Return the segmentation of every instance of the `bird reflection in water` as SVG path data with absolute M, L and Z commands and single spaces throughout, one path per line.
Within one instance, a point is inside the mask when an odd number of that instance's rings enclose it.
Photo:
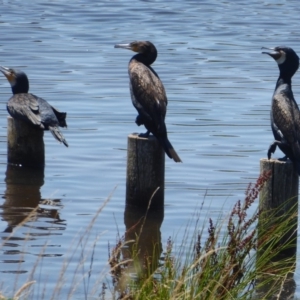
M 44 169 L 42 168 L 36 169 L 26 168 L 8 164 L 7 167 L 5 182 L 6 182 L 5 200 L 2 206 L 1 218 L 9 224 L 3 232 L 13 232 L 14 227 L 22 225 L 23 226 L 28 226 L 27 223 L 37 219 L 39 217 L 46 217 L 54 220 L 54 222 L 61 222 L 58 211 L 59 200 L 51 200 L 51 204 L 41 198 L 40 188 L 44 185 Z M 46 204 L 49 209 L 44 209 L 39 205 Z M 39 229 L 47 230 L 46 226 Z M 54 209 L 52 208 L 54 203 Z

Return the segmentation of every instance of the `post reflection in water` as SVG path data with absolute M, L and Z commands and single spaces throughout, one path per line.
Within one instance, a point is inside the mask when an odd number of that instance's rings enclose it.
M 26 223 L 34 221 L 41 217 L 52 218 L 56 224 L 61 222 L 58 211 L 60 202 L 60 200 L 46 200 L 41 198 L 40 188 L 44 185 L 44 169 L 27 168 L 8 164 L 7 167 L 5 182 L 6 182 L 6 188 L 4 196 L 5 200 L 2 209 L 2 219 L 6 221 L 9 225 L 2 231 L 7 232 L 12 232 L 17 225 L 27 226 Z M 39 226 L 39 229 L 51 230 L 47 226 L 43 227 Z M 41 207 L 45 204 L 45 208 Z
M 280 299 L 294 299 L 296 288 L 296 283 L 294 279 L 294 274 L 290 272 L 287 274 L 286 275 L 286 279 L 285 279 L 281 289 Z M 278 299 L 278 294 L 276 298 L 274 295 L 273 299 Z
M 8 224 L 7 228 L 3 231 L 8 232 L 12 232 L 14 227 L 22 223 L 28 216 L 38 205 L 41 199 L 40 188 L 44 183 L 44 169 L 30 169 L 8 164 L 7 167 L 5 182 L 6 182 L 6 189 L 4 197 L 5 201 L 2 208 L 2 217 Z
M 6 221 L 8 225 L 4 232 L 12 232 L 14 227 L 20 225 L 24 222 L 31 221 L 36 218 L 39 214 L 56 219 L 59 219 L 59 217 L 57 209 L 53 210 L 43 210 L 37 206 L 43 202 L 41 198 L 40 189 L 44 182 L 44 169 L 38 169 L 26 168 L 8 164 L 7 167 L 5 182 L 6 182 L 5 201 L 2 208 L 2 219 Z
M 58 254 L 55 249 L 60 246 L 48 245 L 48 236 L 62 234 L 56 232 L 65 230 L 66 226 L 60 218 L 58 211 L 59 211 L 60 200 L 46 200 L 41 198 L 40 188 L 44 185 L 44 169 L 40 169 L 26 168 L 8 164 L 7 166 L 5 182 L 6 184 L 6 189 L 3 197 L 5 200 L 3 204 L 0 208 L 1 219 L 7 222 L 7 227 L 1 229 L 2 233 L 1 236 L 3 241 L 1 247 L 0 257 L 5 267 L 0 272 L 9 273 L 26 273 L 32 269 L 25 265 L 22 267 L 19 265 L 31 260 L 26 255 L 45 256 L 60 256 L 63 254 Z M 24 232 L 13 229 L 19 226 L 29 228 Z M 50 248 L 51 254 L 47 253 Z M 34 249 L 39 249 L 37 253 Z M 26 251 L 23 250 L 26 246 Z
M 281 299 L 294 299 L 296 288 L 296 283 L 294 278 L 294 274 L 291 272 L 287 272 L 289 273 L 284 274 L 284 277 L 281 273 L 279 276 L 280 278 L 281 279 L 277 278 L 273 280 L 269 278 L 269 282 L 262 287 L 259 287 L 256 291 L 256 297 L 253 299 L 262 299 L 265 295 L 269 295 L 269 297 L 264 299 L 274 300 Z M 270 291 L 272 291 L 272 295 L 270 295 Z M 288 268 L 291 266 L 287 266 Z M 267 280 L 267 278 L 264 279 Z M 256 283 L 259 284 L 259 282 Z
M 132 258 L 136 253 L 138 258 L 140 271 L 144 274 L 152 274 L 158 266 L 160 256 L 162 252 L 161 235 L 160 228 L 162 224 L 164 216 L 164 210 L 149 210 L 141 209 L 135 206 L 126 205 L 124 216 L 124 222 L 126 227 L 125 242 L 133 240 L 137 242 L 135 246 L 134 243 L 129 243 L 126 248 L 123 249 L 123 256 L 128 259 Z

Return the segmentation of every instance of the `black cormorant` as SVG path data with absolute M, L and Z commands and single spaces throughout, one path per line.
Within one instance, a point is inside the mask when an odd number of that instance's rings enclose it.
M 277 145 L 285 155 L 284 159 L 289 158 L 294 163 L 297 168 L 298 173 L 300 176 L 300 115 L 299 108 L 294 98 L 292 90 L 292 77 L 296 72 L 299 66 L 299 58 L 292 48 L 280 46 L 273 49 L 269 52 L 261 52 L 270 55 L 277 62 L 280 73 L 276 85 L 272 100 L 271 115 L 271 125 L 275 141 L 270 146 L 268 153 L 268 158 L 271 159 L 271 154 L 275 152 Z
M 122 48 L 131 50 L 138 53 L 132 57 L 129 63 L 128 69 L 130 80 L 130 88 L 132 103 L 139 113 L 136 119 L 137 126 L 144 125 L 148 131 L 144 134 L 140 134 L 140 136 L 148 137 L 151 132 L 159 141 L 167 155 L 176 162 L 181 162 L 180 158 L 169 141 L 167 135 L 167 131 L 165 123 L 165 119 L 167 104 L 167 96 L 163 85 L 159 77 L 150 65 L 156 60 L 157 54 L 156 48 L 150 41 L 135 41 L 128 44 L 119 44 L 115 45 L 115 48 Z
M 59 129 L 59 127 L 67 127 L 66 120 L 66 113 L 60 112 L 50 105 L 43 99 L 32 94 L 28 93 L 29 89 L 29 81 L 26 74 L 24 72 L 17 70 L 0 66 L 0 71 L 4 74 L 11 85 L 13 96 L 9 100 L 7 104 L 7 109 L 9 113 L 13 118 L 23 120 L 41 128 L 43 130 L 49 130 L 56 139 L 68 147 L 68 144 Z

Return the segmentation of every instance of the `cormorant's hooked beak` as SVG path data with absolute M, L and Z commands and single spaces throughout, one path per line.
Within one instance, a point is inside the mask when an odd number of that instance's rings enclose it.
M 139 47 L 138 49 L 137 43 L 131 42 L 133 43 L 125 44 L 117 44 L 113 47 L 116 48 L 121 48 L 131 50 L 135 52 L 139 52 Z
M 117 44 L 113 47 L 116 48 L 122 48 L 131 50 L 131 48 L 130 44 Z
M 273 58 L 277 63 L 279 65 L 285 62 L 286 58 L 286 53 L 282 50 L 280 50 L 278 51 L 273 48 L 269 48 L 263 47 L 261 48 L 264 49 L 271 50 L 271 52 L 267 52 L 263 51 L 262 54 L 267 54 Z
M 276 60 L 280 58 L 281 57 L 281 53 L 280 52 L 275 50 L 274 48 L 269 48 L 263 47 L 260 49 L 264 49 L 271 50 L 271 52 L 262 51 L 262 54 L 267 54 L 274 58 Z
M 9 73 L 9 68 L 3 67 L 5 66 L 0 66 L 0 70 L 4 75 L 8 75 Z
M 15 77 L 14 75 L 9 68 L 2 66 L 0 66 L 0 70 L 5 76 L 10 83 L 11 84 L 13 85 L 15 81 Z

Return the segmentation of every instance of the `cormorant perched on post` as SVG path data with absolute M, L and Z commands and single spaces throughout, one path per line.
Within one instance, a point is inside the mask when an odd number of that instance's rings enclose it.
M 165 123 L 165 119 L 167 103 L 167 96 L 163 85 L 157 74 L 150 65 L 156 60 L 157 55 L 157 51 L 154 45 L 148 41 L 135 41 L 128 44 L 119 44 L 115 45 L 115 48 L 122 48 L 131 50 L 138 53 L 131 58 L 128 69 L 130 80 L 130 89 L 132 102 L 139 114 L 136 119 L 137 126 L 144 125 L 148 131 L 144 134 L 140 134 L 140 136 L 148 137 L 151 132 L 159 141 L 167 155 L 176 162 L 181 162 L 180 158 L 169 141 L 167 135 L 167 131 Z
M 291 79 L 296 72 L 299 66 L 299 58 L 293 49 L 284 46 L 280 46 L 273 49 L 268 49 L 272 52 L 261 52 L 267 54 L 274 58 L 278 65 L 280 73 L 276 85 L 272 100 L 271 115 L 271 125 L 275 140 L 270 146 L 268 153 L 268 157 L 270 160 L 271 154 L 275 152 L 277 145 L 285 155 L 284 159 L 289 158 L 294 163 L 297 168 L 298 173 L 300 176 L 300 115 L 299 108 L 294 98 L 292 90 L 292 83 Z
M 9 113 L 13 118 L 25 121 L 39 127 L 43 130 L 49 130 L 56 139 L 68 147 L 68 144 L 61 132 L 60 133 L 59 127 L 67 127 L 66 120 L 66 113 L 60 112 L 50 105 L 43 99 L 27 92 L 29 91 L 29 81 L 26 74 L 21 71 L 0 66 L 0 71 L 4 74 L 11 85 L 13 96 L 9 100 L 7 104 L 7 109 Z

